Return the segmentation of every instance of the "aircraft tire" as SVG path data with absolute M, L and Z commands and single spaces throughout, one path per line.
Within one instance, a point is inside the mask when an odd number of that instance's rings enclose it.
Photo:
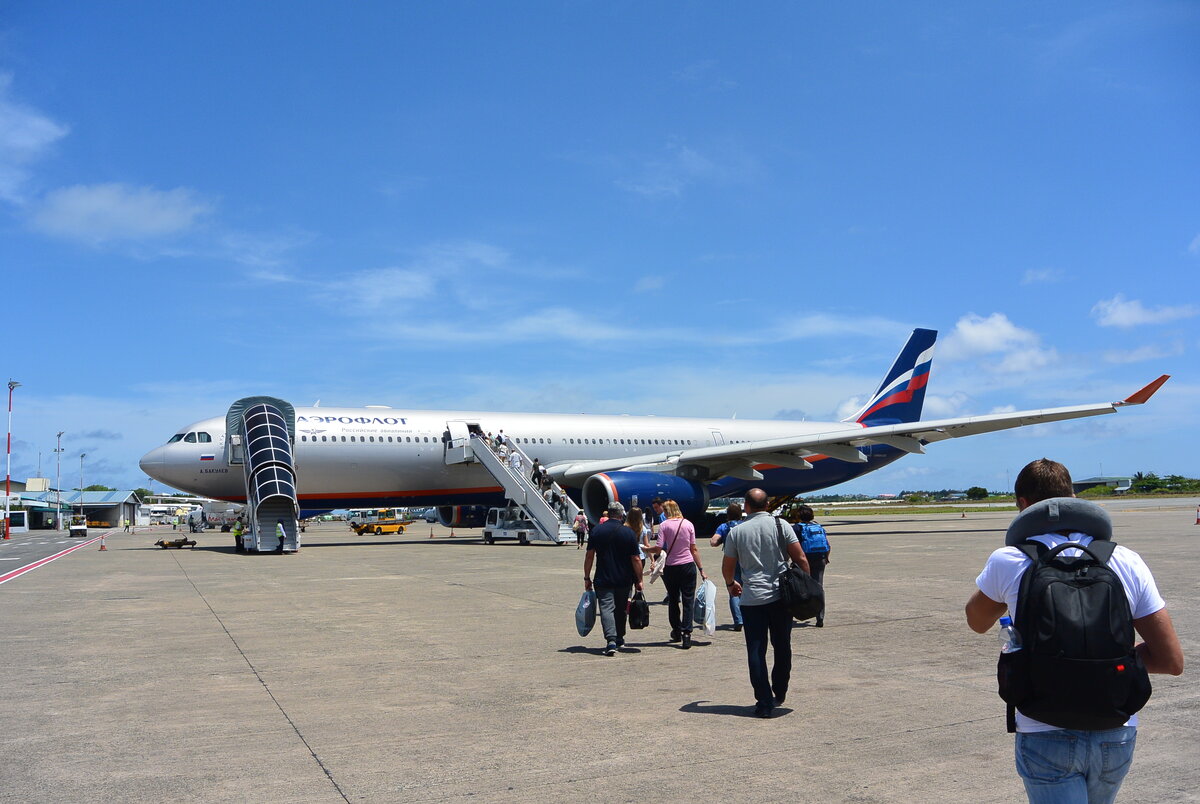
M 518 541 L 520 545 L 528 545 L 529 543 L 525 532 L 518 532 Z

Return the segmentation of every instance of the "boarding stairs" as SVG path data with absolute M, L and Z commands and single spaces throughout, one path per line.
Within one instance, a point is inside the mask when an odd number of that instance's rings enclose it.
M 506 459 L 502 459 L 481 435 L 471 431 L 465 448 L 477 462 L 483 465 L 504 489 L 507 497 L 534 524 L 539 538 L 561 544 L 575 541 L 576 537 L 571 526 L 580 509 L 558 483 L 553 483 L 552 488 L 562 501 L 562 515 L 545 500 L 541 491 L 528 474 L 532 467 L 532 462 L 511 439 L 505 439 L 504 443 L 510 455 L 515 452 L 521 455 L 522 470 L 516 472 Z
M 227 415 L 229 464 L 243 464 L 247 505 L 244 514 L 248 526 L 243 533 L 239 551 L 296 553 L 300 546 L 295 466 L 292 454 L 295 428 L 295 414 L 291 404 L 269 397 L 252 397 L 235 402 Z

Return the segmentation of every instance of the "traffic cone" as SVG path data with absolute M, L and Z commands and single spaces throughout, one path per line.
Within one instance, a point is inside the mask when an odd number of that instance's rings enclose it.
M 106 534 L 101 536 L 100 543 L 99 551 L 107 551 L 105 543 Z

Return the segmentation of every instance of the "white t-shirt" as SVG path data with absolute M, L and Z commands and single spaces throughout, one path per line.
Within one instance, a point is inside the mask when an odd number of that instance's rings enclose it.
M 1137 553 L 1118 544 L 1108 565 L 1121 581 L 1131 608 L 1132 618 L 1136 620 L 1154 613 L 1165 607 L 1149 568 Z M 1018 548 L 1005 546 L 993 552 L 975 582 L 981 592 L 992 600 L 1005 603 L 1011 616 L 1015 617 L 1021 579 L 1025 571 L 1032 563 Z M 1093 541 L 1091 537 L 1081 533 L 1072 533 L 1069 538 L 1055 532 L 1032 538 L 1052 548 L 1069 540 L 1086 545 Z M 1061 728 L 1029 718 L 1017 711 L 1016 715 L 1017 731 L 1025 733 L 1056 730 Z M 1134 715 L 1125 725 L 1136 726 L 1138 716 Z M 1069 550 L 1064 554 L 1079 555 L 1081 551 Z

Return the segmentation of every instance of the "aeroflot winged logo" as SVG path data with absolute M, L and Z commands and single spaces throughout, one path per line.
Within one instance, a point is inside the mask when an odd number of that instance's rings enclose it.
M 407 423 L 406 418 L 390 417 L 374 417 L 360 416 L 356 417 L 346 416 L 297 416 L 297 422 L 330 423 L 336 422 L 347 424 L 370 424 L 403 425 Z

